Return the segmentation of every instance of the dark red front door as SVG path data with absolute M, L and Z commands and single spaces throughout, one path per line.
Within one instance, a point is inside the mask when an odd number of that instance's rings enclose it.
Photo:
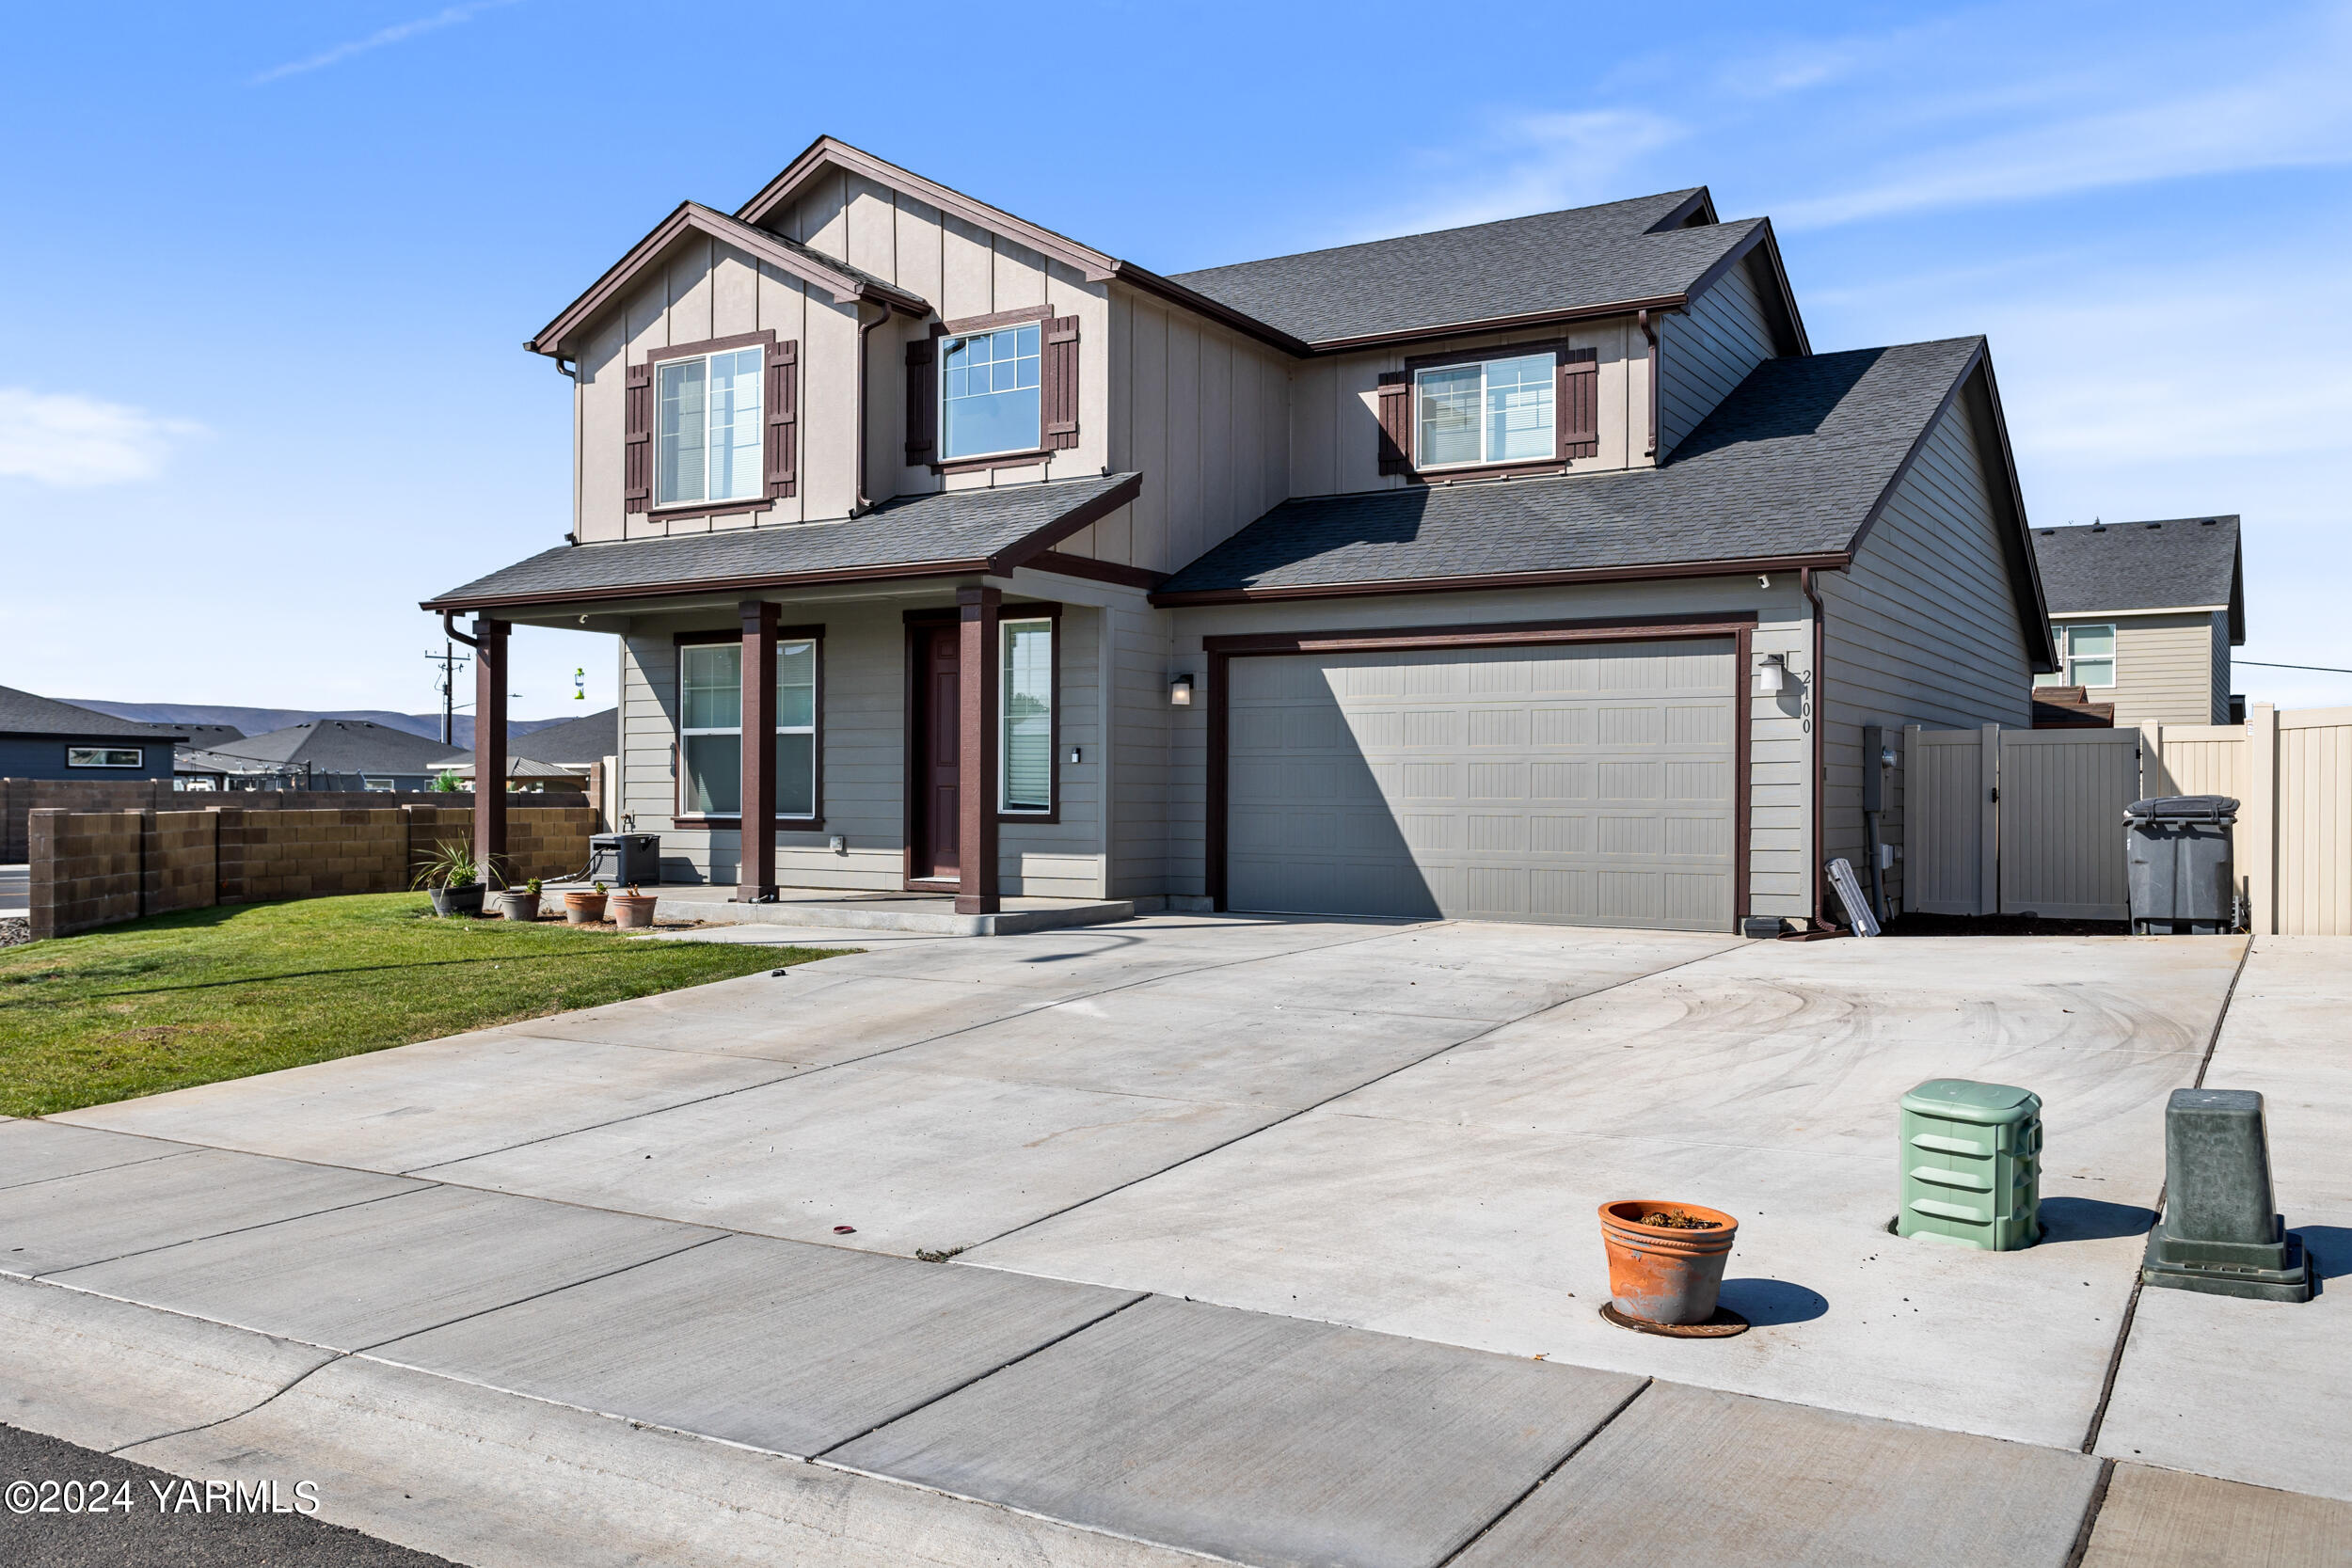
M 921 667 L 914 781 L 919 792 L 913 873 L 918 878 L 955 879 L 959 874 L 960 629 L 953 625 L 928 629 L 921 638 Z

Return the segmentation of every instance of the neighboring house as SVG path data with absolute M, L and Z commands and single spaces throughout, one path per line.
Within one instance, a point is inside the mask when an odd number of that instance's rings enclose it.
M 436 774 L 435 763 L 447 750 L 441 742 L 366 721 L 322 720 L 217 745 L 211 750 L 216 759 L 241 759 L 268 766 L 287 787 L 381 791 L 414 791 L 428 788 Z
M 2148 723 L 2222 724 L 2243 721 L 2232 693 L 2231 648 L 2247 641 L 2239 516 L 2224 515 L 2033 530 L 2032 535 L 2061 669 L 2036 676 L 2036 687 L 2080 688 L 2076 702 L 2111 709 L 2111 722 L 2126 727 Z
M 2026 724 L 2031 675 L 2052 668 L 2044 610 L 1986 345 L 1979 337 L 1814 356 L 1767 219 L 1720 220 L 1705 188 L 1164 277 L 826 137 L 733 214 L 683 204 L 530 341 L 574 383 L 577 477 L 572 541 L 435 597 L 426 610 L 475 613 L 479 715 L 503 714 L 507 627 L 518 623 L 616 634 L 623 671 L 616 811 L 662 834 L 670 874 L 766 897 L 776 885 L 954 892 L 960 910 L 987 912 L 1006 895 L 1133 898 L 1145 907 L 1486 918 L 1724 930 L 1817 913 L 1826 856 L 1861 857 L 1864 726 Z M 477 839 L 493 847 L 503 802 L 482 800 Z
M 17 689 L 0 687 L 0 778 L 48 780 L 169 780 L 173 774 L 173 751 L 185 731 L 122 720 Z
M 618 711 L 615 707 L 550 725 L 509 739 L 507 776 L 511 779 L 530 779 L 558 776 L 587 777 L 594 766 L 616 754 L 618 744 Z M 443 759 L 438 766 L 470 779 L 475 760 L 471 751 Z

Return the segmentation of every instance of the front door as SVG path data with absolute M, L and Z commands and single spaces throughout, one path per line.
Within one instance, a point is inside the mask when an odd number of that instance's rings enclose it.
M 917 792 L 912 865 L 914 878 L 953 880 L 959 878 L 960 627 L 949 625 L 924 629 L 918 636 L 917 707 L 911 783 Z

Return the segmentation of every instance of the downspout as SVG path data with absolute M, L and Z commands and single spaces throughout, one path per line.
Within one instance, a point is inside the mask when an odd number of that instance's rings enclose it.
M 861 323 L 858 329 L 857 361 L 855 374 L 856 423 L 855 500 L 850 515 L 853 518 L 862 516 L 872 509 L 868 484 L 867 397 L 868 339 L 871 331 L 892 320 L 894 309 L 885 303 L 881 316 L 872 323 Z
M 1825 642 L 1824 608 L 1814 582 L 1814 567 L 1800 567 L 1801 591 L 1810 605 L 1812 619 L 1812 665 L 1810 673 L 1812 716 L 1811 773 L 1811 853 L 1814 863 L 1810 877 L 1811 920 L 1817 927 L 1824 923 L 1825 846 L 1824 827 L 1825 767 L 1825 711 L 1822 671 Z
M 1659 390 L 1660 338 L 1651 310 L 1645 308 L 1636 311 L 1636 323 L 1647 341 L 1647 445 L 1645 454 L 1656 461 L 1659 445 Z

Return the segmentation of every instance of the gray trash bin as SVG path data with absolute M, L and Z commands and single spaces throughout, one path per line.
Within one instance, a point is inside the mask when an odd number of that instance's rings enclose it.
M 2135 934 L 2225 934 L 2235 928 L 2235 911 L 2232 832 L 2239 803 L 2235 799 L 2211 795 L 2155 798 L 2137 800 L 2125 809 L 2131 928 Z

